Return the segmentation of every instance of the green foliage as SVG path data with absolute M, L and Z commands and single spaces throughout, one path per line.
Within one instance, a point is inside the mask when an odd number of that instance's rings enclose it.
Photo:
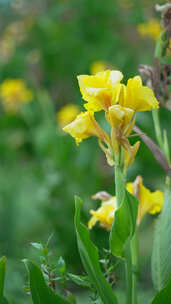
M 87 227 L 80 223 L 80 216 L 82 201 L 77 196 L 75 199 L 76 208 L 75 215 L 75 226 L 76 230 L 78 247 L 82 261 L 82 262 L 91 282 L 98 293 L 100 297 L 104 304 L 118 303 L 116 297 L 113 292 L 111 287 L 103 275 L 100 268 L 99 261 L 98 253 L 97 249 L 90 239 L 89 232 L 87 228 Z
M 132 195 L 127 191 L 125 191 L 125 196 L 124 194 L 123 200 L 120 206 L 117 210 L 115 214 L 115 216 L 110 234 L 110 248 L 113 255 L 120 257 L 124 257 L 124 251 L 127 240 L 133 236 L 135 231 L 136 223 L 138 208 L 138 200 Z
M 164 288 L 156 295 L 151 304 L 159 304 L 163 303 L 166 304 L 170 304 L 171 302 L 171 279 L 169 279 L 169 280 L 165 288 Z
M 33 303 L 36 304 L 48 304 L 46 303 L 53 304 L 69 304 L 69 302 L 64 299 L 60 296 L 56 294 L 54 294 L 50 287 L 47 286 L 44 279 L 43 275 L 39 267 L 35 264 L 28 260 L 24 260 L 25 263 L 29 273 L 30 284 L 30 288 L 32 296 Z
M 159 291 L 165 287 L 171 275 L 171 262 L 170 258 L 171 254 L 171 192 L 167 191 L 165 194 L 165 199 L 163 208 L 161 213 L 159 217 L 156 221 L 156 224 L 154 236 L 153 250 L 152 259 L 152 273 L 153 283 L 156 289 Z
M 4 289 L 5 274 L 6 272 L 6 258 L 4 257 L 3 256 L 0 260 L 0 303 L 2 302 Z

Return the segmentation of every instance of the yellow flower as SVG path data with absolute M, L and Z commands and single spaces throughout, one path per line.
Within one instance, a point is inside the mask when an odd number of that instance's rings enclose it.
M 158 190 L 153 192 L 152 192 L 147 188 L 143 185 L 143 182 L 142 177 L 138 176 L 134 183 L 128 183 L 127 186 L 127 190 L 138 198 L 139 202 L 138 215 L 137 224 L 139 225 L 142 219 L 147 213 L 154 214 L 158 213 L 161 211 L 164 201 L 164 193 Z
M 75 119 L 79 112 L 79 107 L 77 105 L 73 104 L 68 104 L 66 105 L 59 110 L 56 114 L 56 118 L 60 127 L 62 128 L 73 121 Z
M 145 24 L 141 24 L 137 25 L 137 30 L 140 35 L 144 37 L 148 37 L 153 39 L 153 40 L 157 41 L 162 31 L 161 25 L 160 24 L 158 20 L 153 18 L 151 19 Z
M 127 86 L 123 86 L 121 90 L 120 91 L 119 103 L 121 106 L 133 109 L 135 111 L 149 111 L 153 109 L 157 109 L 159 107 L 159 103 L 155 97 L 153 91 L 149 88 L 146 86 L 142 86 L 142 81 L 140 76 L 135 76 L 134 78 L 130 78 L 127 83 Z
M 88 102 L 84 105 L 87 110 L 95 111 L 94 112 L 98 111 L 103 110 L 107 111 L 109 107 L 117 102 L 117 99 L 119 91 L 120 86 L 115 85 L 119 84 L 123 77 L 123 74 L 119 71 L 113 70 L 115 71 L 105 70 L 107 71 L 100 72 L 93 76 L 83 75 L 78 76 L 78 80 L 83 99 Z
M 94 117 L 94 113 L 92 112 L 90 112 L 86 111 L 88 112 L 83 112 L 78 115 L 77 116 L 75 120 L 63 128 L 63 130 L 71 135 L 75 140 L 77 145 L 84 139 L 85 139 L 91 136 L 95 136 L 99 138 L 101 140 L 105 141 L 105 138 L 107 138 L 107 134 L 105 132 L 99 125 L 96 121 Z
M 93 76 L 94 75 L 98 73 L 104 71 L 108 68 L 108 64 L 106 62 L 100 61 L 96 61 L 92 63 L 90 67 L 90 72 Z
M 131 132 L 135 122 L 135 119 L 132 119 L 134 114 L 134 112 L 132 109 L 120 106 L 121 105 L 114 105 L 110 107 L 109 108 L 108 113 L 106 113 L 106 117 L 108 121 L 112 127 L 111 133 L 111 137 L 112 147 L 115 154 L 116 156 L 119 152 L 119 146 L 120 144 L 131 153 L 131 150 L 129 142 L 127 138 L 127 137 Z
M 15 113 L 22 105 L 31 101 L 33 97 L 31 90 L 27 89 L 24 80 L 20 79 L 6 79 L 0 86 L 0 98 L 2 99 L 2 103 L 5 111 L 9 112 L 13 112 Z
M 164 201 L 164 193 L 158 190 L 154 192 L 152 192 L 143 185 L 142 178 L 138 176 L 134 183 L 127 183 L 126 187 L 129 192 L 137 197 L 139 202 L 138 212 L 137 225 L 139 225 L 142 219 L 147 213 L 154 214 L 158 213 L 161 211 Z M 106 199 L 102 198 L 102 202 L 101 207 L 96 210 L 97 211 L 91 210 L 90 209 L 90 213 L 92 216 L 88 223 L 89 230 L 90 229 L 99 221 L 101 226 L 109 230 L 111 229 L 115 213 L 117 209 L 117 204 L 116 197 L 112 196 L 114 197 L 107 195 L 110 197 Z M 94 199 L 101 199 L 101 198 L 97 196 L 98 197 Z
M 96 223 L 98 220 L 100 223 L 100 225 L 108 230 L 112 229 L 111 228 L 114 216 L 114 214 L 117 209 L 116 197 L 110 197 L 108 200 L 102 201 L 102 203 L 101 207 L 96 210 L 97 211 L 91 210 L 90 209 L 90 213 L 92 216 L 88 223 L 88 228 L 91 229 Z

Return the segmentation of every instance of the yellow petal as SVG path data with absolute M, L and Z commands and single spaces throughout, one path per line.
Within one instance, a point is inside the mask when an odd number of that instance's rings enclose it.
M 113 70 L 115 71 L 105 70 L 107 71 L 100 72 L 95 75 L 91 76 L 87 75 L 82 75 L 78 76 L 78 80 L 80 88 L 81 93 L 84 100 L 88 102 L 85 106 L 86 109 L 89 110 L 96 112 L 97 111 L 103 110 L 107 110 L 111 103 L 114 98 L 112 100 L 112 92 L 114 87 L 122 80 L 123 76 L 121 72 L 119 71 Z M 116 92 L 113 94 L 116 96 Z
M 114 214 L 117 209 L 116 197 L 111 197 L 110 199 L 103 202 L 102 203 L 101 207 L 96 210 L 97 211 L 91 210 L 90 209 L 90 214 L 91 212 L 92 216 L 88 224 L 89 229 L 90 229 L 94 226 L 97 221 L 99 221 L 101 226 L 106 228 L 108 231 L 111 228 L 114 216 Z
M 164 201 L 164 193 L 158 190 L 154 192 L 152 192 L 147 188 L 143 185 L 142 178 L 140 178 L 139 180 L 139 184 L 135 186 L 138 187 L 138 197 L 139 203 L 138 214 L 138 218 L 137 222 L 139 225 L 142 219 L 147 213 L 154 214 L 155 214 L 161 211 Z M 127 190 L 131 193 L 134 194 L 134 183 L 128 183 L 126 186 Z
M 136 77 L 129 79 L 126 88 L 126 93 L 125 97 L 121 100 L 119 102 L 120 105 L 133 109 L 135 111 L 149 111 L 153 109 L 157 109 L 159 106 L 157 99 L 156 99 L 152 90 L 146 86 L 142 86 L 142 81 L 140 76 L 136 76 Z
M 133 110 L 125 107 L 123 107 L 119 105 L 114 105 L 109 108 L 109 123 L 110 123 L 112 127 L 119 129 L 117 130 L 121 129 L 122 132 L 124 132 L 125 128 L 128 127 L 129 124 L 133 116 L 134 112 Z
M 93 113 L 89 112 L 82 112 L 77 116 L 75 120 L 63 128 L 64 131 L 68 133 L 73 137 L 75 138 L 77 144 L 79 144 L 82 140 L 87 138 L 91 136 L 97 136 L 98 138 L 98 133 L 95 126 L 93 122 L 94 118 L 94 117 Z

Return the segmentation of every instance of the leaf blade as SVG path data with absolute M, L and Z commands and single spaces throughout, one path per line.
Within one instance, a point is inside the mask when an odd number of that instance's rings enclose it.
M 75 226 L 76 230 L 78 247 L 80 254 L 82 262 L 92 284 L 94 286 L 98 293 L 104 304 L 117 304 L 117 300 L 115 295 L 114 294 L 110 285 L 106 280 L 101 271 L 98 256 L 98 251 L 96 247 L 92 242 L 90 239 L 89 231 L 87 227 L 80 223 L 80 217 L 82 201 L 79 197 L 76 197 L 75 200 L 76 207 L 75 214 Z
M 0 303 L 1 303 L 3 298 L 4 284 L 5 279 L 6 267 L 6 258 L 4 257 L 3 256 L 0 260 Z
M 167 286 L 160 291 L 155 297 L 151 303 L 152 304 L 159 304 L 163 303 L 166 304 L 170 304 L 171 302 L 171 277 L 167 284 Z
M 32 297 L 33 303 L 36 304 L 69 304 L 69 302 L 64 299 L 60 296 L 56 294 L 54 294 L 50 288 L 46 285 L 43 275 L 40 268 L 35 264 L 32 262 L 28 260 L 24 260 L 25 263 L 29 273 L 30 282 L 30 286 Z
M 152 278 L 155 289 L 159 291 L 165 287 L 171 275 L 171 262 L 170 258 L 171 254 L 171 192 L 168 190 L 165 194 L 165 199 L 162 211 L 159 217 L 156 221 L 156 225 L 154 233 L 154 237 L 153 246 L 151 266 L 152 266 Z
M 122 202 L 120 206 L 116 211 L 110 234 L 110 248 L 112 253 L 116 256 L 122 258 L 124 257 L 124 251 L 126 243 L 127 240 L 134 235 L 136 225 L 136 221 L 138 210 L 138 200 L 126 190 L 125 189 L 125 194 Z

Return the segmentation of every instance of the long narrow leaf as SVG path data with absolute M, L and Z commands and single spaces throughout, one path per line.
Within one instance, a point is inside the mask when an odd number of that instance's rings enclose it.
M 60 296 L 56 294 L 54 294 L 52 290 L 46 285 L 43 275 L 40 268 L 35 264 L 32 262 L 28 260 L 26 260 L 24 261 L 29 272 L 30 283 L 30 287 L 32 296 L 33 303 L 36 304 L 69 304 L 69 302 L 64 299 Z
M 130 236 L 131 237 L 132 237 L 135 231 L 137 214 L 138 210 L 138 200 L 132 195 L 127 191 L 125 189 L 125 195 L 123 201 L 121 205 L 116 212 L 115 215 L 112 227 L 110 234 L 110 248 L 113 255 L 120 257 L 124 257 L 124 251 L 126 242 Z
M 4 286 L 5 277 L 6 269 L 6 258 L 4 257 L 3 256 L 0 260 L 0 303 L 2 303 L 3 294 Z
M 151 304 L 170 304 L 171 302 L 171 277 L 167 284 L 167 286 L 158 293 L 153 300 Z
M 162 211 L 157 220 L 154 235 L 153 249 L 152 258 L 152 275 L 154 287 L 159 291 L 166 286 L 167 283 L 171 275 L 171 193 L 170 191 L 165 194 L 165 200 L 164 205 Z
M 99 262 L 98 253 L 97 249 L 90 239 L 89 231 L 88 231 L 87 227 L 80 223 L 80 215 L 82 202 L 80 198 L 76 196 L 75 201 L 76 205 L 75 218 L 75 226 L 76 230 L 78 247 L 80 254 L 82 262 L 91 282 L 94 287 L 97 291 L 101 299 L 103 304 L 117 304 L 117 300 L 115 295 L 114 294 L 110 285 L 106 280 L 102 272 L 101 271 Z

